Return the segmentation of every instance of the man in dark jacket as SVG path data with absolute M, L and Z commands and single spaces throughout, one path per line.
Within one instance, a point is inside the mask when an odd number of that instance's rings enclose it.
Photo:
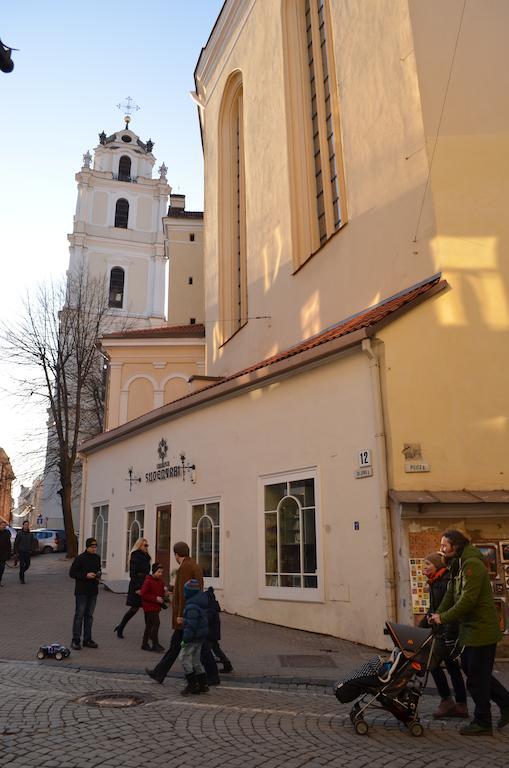
M 69 574 L 71 578 L 75 579 L 75 601 L 76 605 L 72 633 L 72 649 L 81 650 L 81 634 L 83 626 L 83 646 L 89 648 L 95 648 L 99 647 L 92 639 L 92 634 L 93 615 L 98 593 L 98 586 L 101 573 L 101 561 L 96 552 L 97 548 L 97 542 L 95 538 L 87 538 L 86 543 L 86 550 L 75 558 L 70 568 Z
M 25 520 L 22 525 L 22 529 L 17 533 L 14 545 L 14 552 L 19 560 L 19 577 L 20 583 L 25 584 L 25 572 L 29 569 L 31 561 L 31 554 L 35 546 L 35 538 L 29 529 L 29 522 Z
M 184 586 L 189 580 L 194 579 L 198 580 L 201 589 L 203 589 L 203 575 L 201 567 L 190 556 L 189 546 L 184 542 L 177 542 L 173 548 L 175 558 L 179 566 L 174 583 L 172 606 L 172 618 L 173 634 L 170 641 L 170 646 L 154 669 L 145 671 L 151 678 L 162 684 L 166 676 L 179 655 L 183 636 L 183 616 L 185 601 Z M 209 685 L 218 685 L 220 681 L 216 663 L 206 639 L 202 646 L 202 662 L 206 672 Z
M 8 530 L 6 521 L 2 519 L 0 521 L 0 586 L 4 586 L 1 584 L 6 562 L 11 557 L 11 538 L 9 530 Z
M 447 625 L 455 621 L 459 622 L 459 643 L 463 648 L 462 663 L 467 679 L 467 688 L 475 703 L 474 720 L 459 731 L 463 735 L 492 734 L 490 698 L 500 707 L 499 730 L 509 723 L 509 693 L 492 674 L 497 642 L 502 638 L 489 576 L 479 549 L 471 545 L 469 541 L 460 531 L 450 530 L 443 533 L 440 549 L 446 560 L 452 561 L 450 585 L 437 611 L 429 617 L 432 623 Z

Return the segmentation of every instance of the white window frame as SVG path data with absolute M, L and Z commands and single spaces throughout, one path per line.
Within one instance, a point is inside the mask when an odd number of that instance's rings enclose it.
M 190 544 L 191 557 L 193 557 L 193 525 L 192 521 L 193 507 L 199 505 L 203 505 L 215 503 L 219 504 L 219 577 L 204 577 L 204 584 L 205 588 L 211 585 L 214 589 L 223 587 L 223 537 L 222 532 L 224 525 L 224 509 L 222 497 L 216 496 L 189 500 L 189 511 L 188 518 L 189 522 L 188 531 L 188 540 Z
M 135 505 L 130 507 L 125 508 L 125 523 L 126 523 L 124 531 L 124 544 L 126 548 L 125 552 L 124 571 L 127 575 L 129 571 L 129 554 L 137 538 L 145 537 L 146 521 L 146 510 L 145 505 Z M 140 536 L 133 540 L 129 547 L 128 536 L 129 529 L 127 523 L 129 512 L 143 512 L 143 526 L 140 532 Z
M 109 531 L 109 517 L 110 505 L 108 500 L 91 503 L 90 531 L 91 529 L 90 536 L 97 539 L 97 535 L 94 522 L 94 509 L 99 508 L 107 507 L 108 515 L 108 520 L 106 524 L 106 537 L 104 549 L 104 561 L 103 558 L 103 552 L 97 552 L 101 559 L 101 565 L 105 570 L 107 567 L 108 545 Z
M 311 467 L 273 474 L 267 474 L 259 477 L 258 490 L 258 536 L 259 540 L 258 595 L 263 599 L 320 603 L 324 603 L 324 590 L 321 512 L 319 473 L 317 467 Z M 317 588 L 267 586 L 265 582 L 265 513 L 264 492 L 265 486 L 278 483 L 295 481 L 309 479 L 314 480 L 315 502 L 316 554 L 317 560 Z

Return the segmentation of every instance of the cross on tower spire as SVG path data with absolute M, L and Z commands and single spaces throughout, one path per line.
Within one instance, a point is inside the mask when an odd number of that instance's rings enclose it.
M 124 103 L 117 104 L 117 108 L 124 112 L 124 120 L 126 124 L 126 128 L 128 128 L 131 118 L 131 114 L 134 112 L 139 111 L 140 106 L 136 104 L 130 96 L 126 97 L 126 98 Z

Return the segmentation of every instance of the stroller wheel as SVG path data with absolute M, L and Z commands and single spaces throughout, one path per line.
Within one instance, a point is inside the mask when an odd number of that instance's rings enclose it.
M 424 728 L 420 722 L 415 721 L 409 724 L 409 728 L 410 734 L 414 737 L 420 737 L 422 736 L 424 732 Z
M 363 719 L 359 719 L 354 722 L 354 726 L 355 730 L 358 735 L 366 735 L 368 732 L 369 728 L 367 723 Z

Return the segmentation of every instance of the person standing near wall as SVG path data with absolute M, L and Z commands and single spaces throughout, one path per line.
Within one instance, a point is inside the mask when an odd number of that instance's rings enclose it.
M 129 564 L 129 569 L 130 579 L 126 604 L 130 608 L 124 615 L 121 622 L 113 629 L 119 639 L 124 639 L 123 631 L 126 625 L 136 614 L 142 606 L 140 591 L 146 577 L 150 574 L 151 568 L 151 557 L 148 551 L 149 544 L 145 538 L 139 538 L 135 543 L 130 553 Z
M 7 560 L 11 557 L 11 537 L 5 520 L 1 519 L 0 522 L 0 588 L 2 585 L 2 580 Z
M 14 545 L 14 552 L 19 560 L 19 579 L 21 584 L 25 584 L 25 573 L 30 568 L 32 551 L 35 545 L 35 538 L 29 529 L 29 523 L 26 519 L 22 525 L 22 529 L 17 533 Z
M 430 616 L 430 622 L 446 626 L 454 622 L 459 622 L 459 642 L 463 649 L 461 656 L 463 668 L 467 678 L 467 688 L 475 703 L 474 720 L 459 730 L 460 735 L 492 734 L 491 699 L 500 707 L 500 716 L 497 726 L 500 730 L 509 723 L 509 692 L 492 674 L 497 644 L 502 638 L 489 576 L 480 551 L 460 531 L 448 530 L 442 536 L 440 549 L 447 561 L 451 562 L 451 581 L 445 596 L 435 613 Z

